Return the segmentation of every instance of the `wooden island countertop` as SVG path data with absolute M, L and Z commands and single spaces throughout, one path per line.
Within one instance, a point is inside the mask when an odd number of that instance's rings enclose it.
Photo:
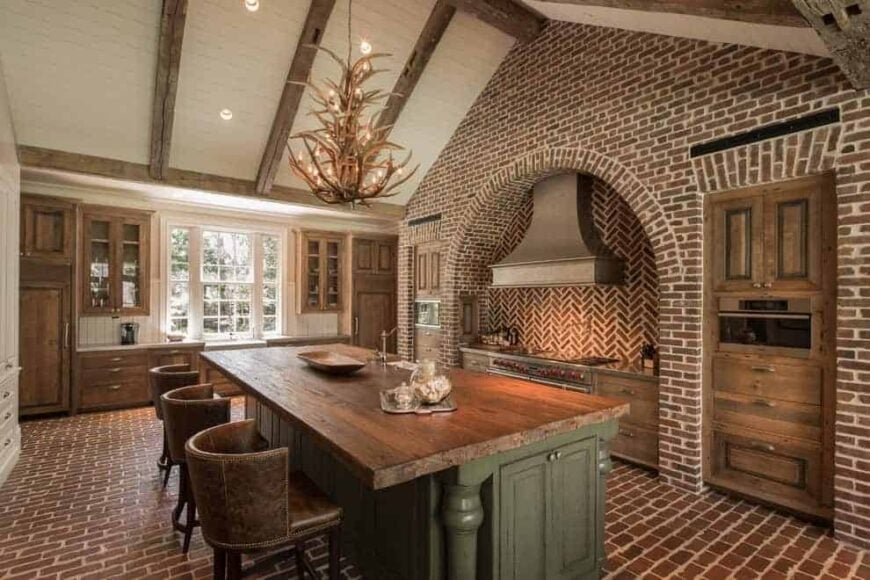
M 457 411 L 427 415 L 391 415 L 380 410 L 379 392 L 409 380 L 411 372 L 389 365 L 385 367 L 375 361 L 350 376 L 332 376 L 313 370 L 297 357 L 297 353 L 315 350 L 332 350 L 363 360 L 371 359 L 372 351 L 340 344 L 313 347 L 286 347 L 206 352 L 201 355 L 243 389 L 283 419 L 307 431 L 320 445 L 324 446 L 370 487 L 376 491 L 484 457 L 517 448 L 586 426 L 611 420 L 627 413 L 628 405 L 614 399 L 561 390 L 518 380 L 453 369 L 450 374 Z

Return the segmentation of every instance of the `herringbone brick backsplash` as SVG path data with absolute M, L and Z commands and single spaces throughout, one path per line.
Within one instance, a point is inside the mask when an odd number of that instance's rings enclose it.
M 619 286 L 595 286 L 527 288 L 492 288 L 488 292 L 483 305 L 485 325 L 492 329 L 509 326 L 518 327 L 524 345 L 530 348 L 556 351 L 568 355 L 591 354 L 635 360 L 643 343 L 657 344 L 657 317 L 658 283 L 653 249 L 640 223 L 628 205 L 615 190 L 596 178 L 593 190 L 593 219 L 601 237 L 614 253 L 626 261 L 626 284 Z M 533 206 L 531 197 L 506 230 L 496 257 L 498 261 L 510 253 L 521 241 L 531 221 Z

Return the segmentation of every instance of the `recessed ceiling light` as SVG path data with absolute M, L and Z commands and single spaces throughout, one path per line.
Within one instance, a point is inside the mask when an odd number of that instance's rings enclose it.
M 254 12 L 258 10 L 260 5 L 259 0 L 244 0 L 244 4 L 246 9 L 250 12 Z
M 233 117 L 233 113 L 230 109 L 226 108 L 225 108 L 220 111 L 219 115 L 220 115 L 221 119 L 228 121 L 232 119 Z

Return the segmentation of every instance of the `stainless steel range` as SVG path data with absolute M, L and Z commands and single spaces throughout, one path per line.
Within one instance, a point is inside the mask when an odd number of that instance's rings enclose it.
M 616 359 L 601 357 L 582 357 L 569 359 L 543 358 L 515 358 L 494 358 L 487 371 L 489 374 L 513 377 L 551 386 L 573 390 L 586 393 L 590 393 L 592 389 L 593 373 L 588 369 L 578 368 L 578 366 L 594 367 L 619 361 Z

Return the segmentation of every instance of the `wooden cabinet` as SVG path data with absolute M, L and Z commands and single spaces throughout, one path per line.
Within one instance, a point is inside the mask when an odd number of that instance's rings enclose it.
M 826 175 L 719 195 L 710 205 L 711 225 L 713 289 L 718 292 L 737 291 L 821 291 L 821 256 L 833 243 L 833 233 L 822 227 L 823 197 L 833 189 L 832 177 Z M 827 205 L 826 211 L 835 211 L 831 205 Z
M 20 256 L 47 261 L 53 261 L 70 264 L 73 260 L 75 227 L 75 204 L 65 200 L 41 196 L 21 196 Z
M 441 246 L 440 242 L 432 242 L 418 245 L 415 250 L 415 292 L 417 297 L 437 297 L 440 293 L 441 286 L 440 282 L 441 278 Z
M 71 287 L 69 281 L 51 282 L 38 282 L 25 280 L 20 287 L 20 307 L 21 319 L 27 322 L 20 326 L 21 366 L 19 403 L 21 415 L 65 411 L 70 407 L 71 354 Z
M 396 254 L 397 250 L 397 241 L 394 237 L 389 239 L 365 238 L 354 238 L 353 259 L 353 268 L 354 274 L 365 274 L 387 276 L 395 276 L 397 272 Z
M 488 355 L 463 351 L 462 354 L 462 367 L 463 369 L 481 373 L 486 373 L 490 365 L 490 356 Z
M 130 407 L 149 404 L 151 400 L 148 382 L 149 354 L 147 350 L 138 348 L 107 351 L 83 352 L 77 354 L 76 381 L 79 398 L 79 409 L 85 411 Z
M 87 315 L 119 314 L 124 315 L 147 315 L 149 311 L 151 213 L 96 206 L 84 206 L 82 214 L 82 256 L 80 313 Z
M 201 360 L 199 365 L 200 377 L 200 383 L 209 383 L 213 385 L 216 392 L 222 396 L 232 396 L 244 393 L 235 383 L 230 380 L 218 369 L 205 360 Z
M 189 346 L 180 344 L 178 345 L 169 345 L 159 348 L 153 348 L 149 349 L 149 355 L 148 368 L 170 365 L 185 364 L 189 366 L 191 370 L 199 370 L 199 353 L 203 350 L 201 346 Z
M 428 360 L 432 360 L 437 361 L 439 357 L 441 336 L 440 330 L 435 328 L 419 327 L 415 329 L 414 343 L 415 351 L 415 360 L 419 361 Z
M 565 445 L 506 465 L 501 468 L 498 480 L 500 503 L 499 524 L 500 578 L 537 578 L 560 579 L 591 577 L 597 575 L 597 527 L 592 524 L 597 507 L 597 448 L 594 437 Z
M 713 235 L 705 257 L 711 264 L 706 291 L 704 383 L 704 478 L 709 484 L 818 518 L 829 519 L 833 512 L 835 379 L 836 217 L 833 177 L 824 175 L 712 196 L 708 208 L 708 225 Z M 767 299 L 801 299 L 810 301 L 811 346 L 803 349 L 758 346 L 746 347 L 718 343 L 718 306 L 720 299 L 752 297 Z
M 658 381 L 645 378 L 596 373 L 594 394 L 624 400 L 630 404 L 629 414 L 620 419 L 618 432 L 612 442 L 611 450 L 613 455 L 649 467 L 658 468 L 658 454 L 659 394 Z
M 299 273 L 299 290 L 301 301 L 300 312 L 337 312 L 343 309 L 342 297 L 344 280 L 343 276 L 344 244 L 341 236 L 311 232 L 304 232 L 299 236 L 301 255 Z

